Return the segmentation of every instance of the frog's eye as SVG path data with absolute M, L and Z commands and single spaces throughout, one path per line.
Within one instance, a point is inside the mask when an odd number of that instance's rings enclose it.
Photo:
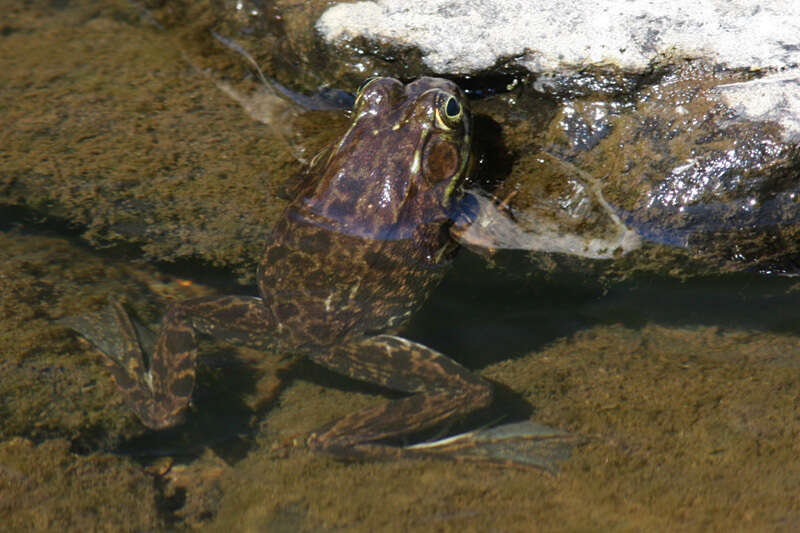
M 461 112 L 461 107 L 457 100 L 453 97 L 450 97 L 447 101 L 445 108 L 445 112 L 448 117 L 452 119 L 456 119 L 460 116 Z
M 437 95 L 436 102 L 436 115 L 438 124 L 445 129 L 453 129 L 460 126 L 464 111 L 463 107 L 457 97 L 449 93 L 441 92 Z

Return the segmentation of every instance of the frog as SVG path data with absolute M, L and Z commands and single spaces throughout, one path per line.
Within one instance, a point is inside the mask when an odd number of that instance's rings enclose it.
M 378 77 L 365 80 L 356 94 L 347 131 L 313 159 L 299 179 L 294 197 L 276 223 L 257 267 L 258 296 L 237 295 L 204 297 L 175 302 L 167 308 L 155 338 L 149 338 L 116 300 L 112 300 L 106 315 L 115 323 L 116 338 L 73 320 L 69 325 L 94 341 L 104 356 L 124 400 L 144 425 L 157 431 L 181 423 L 190 404 L 195 380 L 199 334 L 258 349 L 295 353 L 338 374 L 406 394 L 378 406 L 361 409 L 314 430 L 304 440 L 311 450 L 347 459 L 398 457 L 428 453 L 424 450 L 390 443 L 489 406 L 494 396 L 492 383 L 440 352 L 396 334 L 398 330 L 416 312 L 445 275 L 460 247 L 453 233 L 458 203 L 463 195 L 471 163 L 473 124 L 468 98 L 455 82 L 426 76 L 406 84 L 394 78 Z

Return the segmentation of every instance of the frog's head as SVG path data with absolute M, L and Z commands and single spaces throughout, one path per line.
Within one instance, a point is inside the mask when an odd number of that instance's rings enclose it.
M 436 200 L 446 206 L 459 189 L 464 179 L 470 153 L 472 119 L 467 99 L 459 87 L 454 83 L 446 79 L 425 77 L 406 85 L 392 78 L 374 78 L 366 80 L 359 90 L 353 109 L 354 127 L 361 121 L 373 122 L 376 117 L 384 123 L 378 134 L 394 145 L 394 158 L 406 167 L 407 179 L 417 187 L 418 191 L 434 190 L 438 192 Z
M 314 162 L 312 169 L 320 178 L 312 194 L 303 201 L 315 213 L 336 226 L 337 230 L 372 238 L 406 238 L 419 225 L 447 221 L 450 205 L 460 194 L 469 163 L 472 121 L 468 103 L 464 94 L 454 82 L 437 78 L 421 78 L 406 85 L 393 78 L 369 78 L 360 87 L 353 107 L 350 127 L 336 145 Z

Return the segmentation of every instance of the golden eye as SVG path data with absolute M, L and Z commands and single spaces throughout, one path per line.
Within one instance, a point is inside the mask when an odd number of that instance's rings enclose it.
M 446 129 L 454 129 L 460 125 L 463 114 L 463 108 L 458 98 L 449 93 L 441 92 L 436 96 L 436 112 L 440 122 Z

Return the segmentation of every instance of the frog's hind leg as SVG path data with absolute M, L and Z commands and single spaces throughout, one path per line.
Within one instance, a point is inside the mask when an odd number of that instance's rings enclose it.
M 92 342 L 104 357 L 103 359 L 126 402 L 142 419 L 146 418 L 147 406 L 153 393 L 141 384 L 150 382 L 144 354 L 152 354 L 156 336 L 146 327 L 130 318 L 116 298 L 111 298 L 108 307 L 100 311 L 61 319 L 60 323 L 78 332 Z
M 157 429 L 173 426 L 182 420 L 182 416 L 190 401 L 194 384 L 198 333 L 204 333 L 229 342 L 257 347 L 266 347 L 273 320 L 259 297 L 227 296 L 218 298 L 200 298 L 177 303 L 169 308 L 163 318 L 158 334 L 154 336 L 131 319 L 119 303 L 112 300 L 107 310 L 86 317 L 66 319 L 62 322 L 85 336 L 96 345 L 105 356 L 113 376 L 128 405 L 146 426 Z
M 384 458 L 425 455 L 409 449 L 383 444 L 377 441 L 420 431 L 455 417 L 489 405 L 492 399 L 492 387 L 487 381 L 443 355 L 423 345 L 396 336 L 380 335 L 357 342 L 331 348 L 328 352 L 310 356 L 312 360 L 337 372 L 357 379 L 381 385 L 391 389 L 414 394 L 408 397 L 392 401 L 384 405 L 355 412 L 320 428 L 310 435 L 308 442 L 311 448 L 343 458 Z

